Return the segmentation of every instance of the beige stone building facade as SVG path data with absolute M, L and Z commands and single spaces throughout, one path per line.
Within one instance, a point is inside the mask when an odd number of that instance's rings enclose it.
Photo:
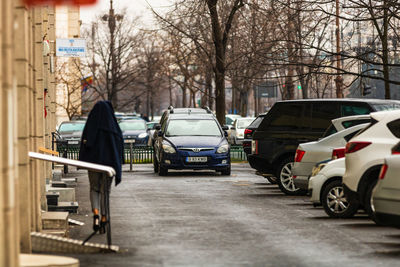
M 56 108 L 57 126 L 63 121 L 69 120 L 69 115 L 74 114 L 81 115 L 81 88 L 80 81 L 81 75 L 79 67 L 80 62 L 78 58 L 57 58 L 56 69 L 58 70 L 56 82 L 56 98 L 57 104 Z M 80 29 L 81 25 L 80 18 L 80 11 L 79 7 L 69 6 L 56 6 L 56 38 L 80 38 Z
M 19 255 L 23 253 L 31 253 L 32 246 L 30 233 L 34 231 L 40 232 L 42 228 L 41 216 L 42 210 L 46 210 L 45 185 L 46 179 L 51 179 L 51 165 L 28 158 L 28 151 L 38 151 L 39 147 L 51 148 L 51 132 L 55 130 L 56 124 L 56 100 L 54 62 L 55 58 L 54 54 L 56 33 L 55 28 L 55 8 L 48 6 L 28 8 L 19 0 L 0 0 L 0 7 L 0 148 L 0 199 L 0 265 L 9 267 L 20 266 Z

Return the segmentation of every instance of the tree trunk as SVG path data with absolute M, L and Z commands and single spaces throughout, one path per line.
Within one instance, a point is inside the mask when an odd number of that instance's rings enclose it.
M 186 100 L 187 96 L 186 97 L 187 93 L 187 81 L 185 76 L 184 81 L 184 83 L 182 89 L 182 106 L 184 109 L 187 105 L 187 98 Z
M 213 109 L 213 105 L 212 84 L 212 70 L 209 69 L 211 68 L 207 68 L 206 75 L 206 79 L 205 84 L 206 82 L 206 87 L 208 107 L 211 109 Z

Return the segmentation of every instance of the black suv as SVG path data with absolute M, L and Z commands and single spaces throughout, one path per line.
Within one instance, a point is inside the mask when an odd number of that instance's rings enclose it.
M 309 99 L 307 100 L 294 100 L 277 102 L 267 114 L 253 135 L 252 148 L 252 154 L 248 155 L 248 159 L 251 167 L 264 174 L 277 177 L 277 181 L 280 188 L 286 194 L 298 194 L 305 193 L 297 188 L 285 188 L 281 183 L 293 178 L 290 171 L 293 164 L 296 149 L 299 144 L 316 140 L 322 136 L 332 119 L 345 116 L 369 114 L 370 112 L 393 109 L 400 109 L 400 101 L 390 100 L 366 99 Z

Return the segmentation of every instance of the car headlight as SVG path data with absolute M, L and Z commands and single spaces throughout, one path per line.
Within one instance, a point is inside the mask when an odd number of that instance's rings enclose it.
M 229 146 L 230 145 L 227 144 L 223 145 L 218 148 L 216 153 L 220 154 L 223 153 L 227 153 L 229 150 Z
M 176 151 L 172 146 L 167 144 L 163 144 L 162 146 L 165 153 L 167 153 L 171 154 L 176 153 Z
M 138 138 L 143 138 L 147 137 L 147 133 L 142 133 L 138 135 Z
M 313 167 L 311 176 L 316 176 L 326 165 L 326 163 L 321 163 L 323 164 L 319 164 L 318 166 Z

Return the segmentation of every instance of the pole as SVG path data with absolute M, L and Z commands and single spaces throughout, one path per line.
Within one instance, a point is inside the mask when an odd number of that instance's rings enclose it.
M 339 0 L 336 0 L 336 50 L 337 72 L 337 76 L 335 80 L 336 86 L 336 94 L 337 98 L 343 98 L 343 91 L 342 87 L 343 79 L 341 75 L 341 55 L 340 57 L 341 52 L 340 43 L 341 39 L 340 32 L 340 24 L 339 17 L 340 13 L 339 4 Z
M 130 171 L 134 170 L 133 169 L 133 156 L 132 158 L 133 154 L 133 145 L 134 144 L 130 143 Z
M 110 8 L 109 12 L 108 23 L 110 34 L 110 43 L 111 63 L 111 89 L 112 103 L 114 107 L 115 109 L 116 107 L 117 102 L 116 83 L 116 65 L 115 44 L 114 35 L 116 24 L 116 20 L 114 11 L 113 6 L 113 0 L 110 0 Z

